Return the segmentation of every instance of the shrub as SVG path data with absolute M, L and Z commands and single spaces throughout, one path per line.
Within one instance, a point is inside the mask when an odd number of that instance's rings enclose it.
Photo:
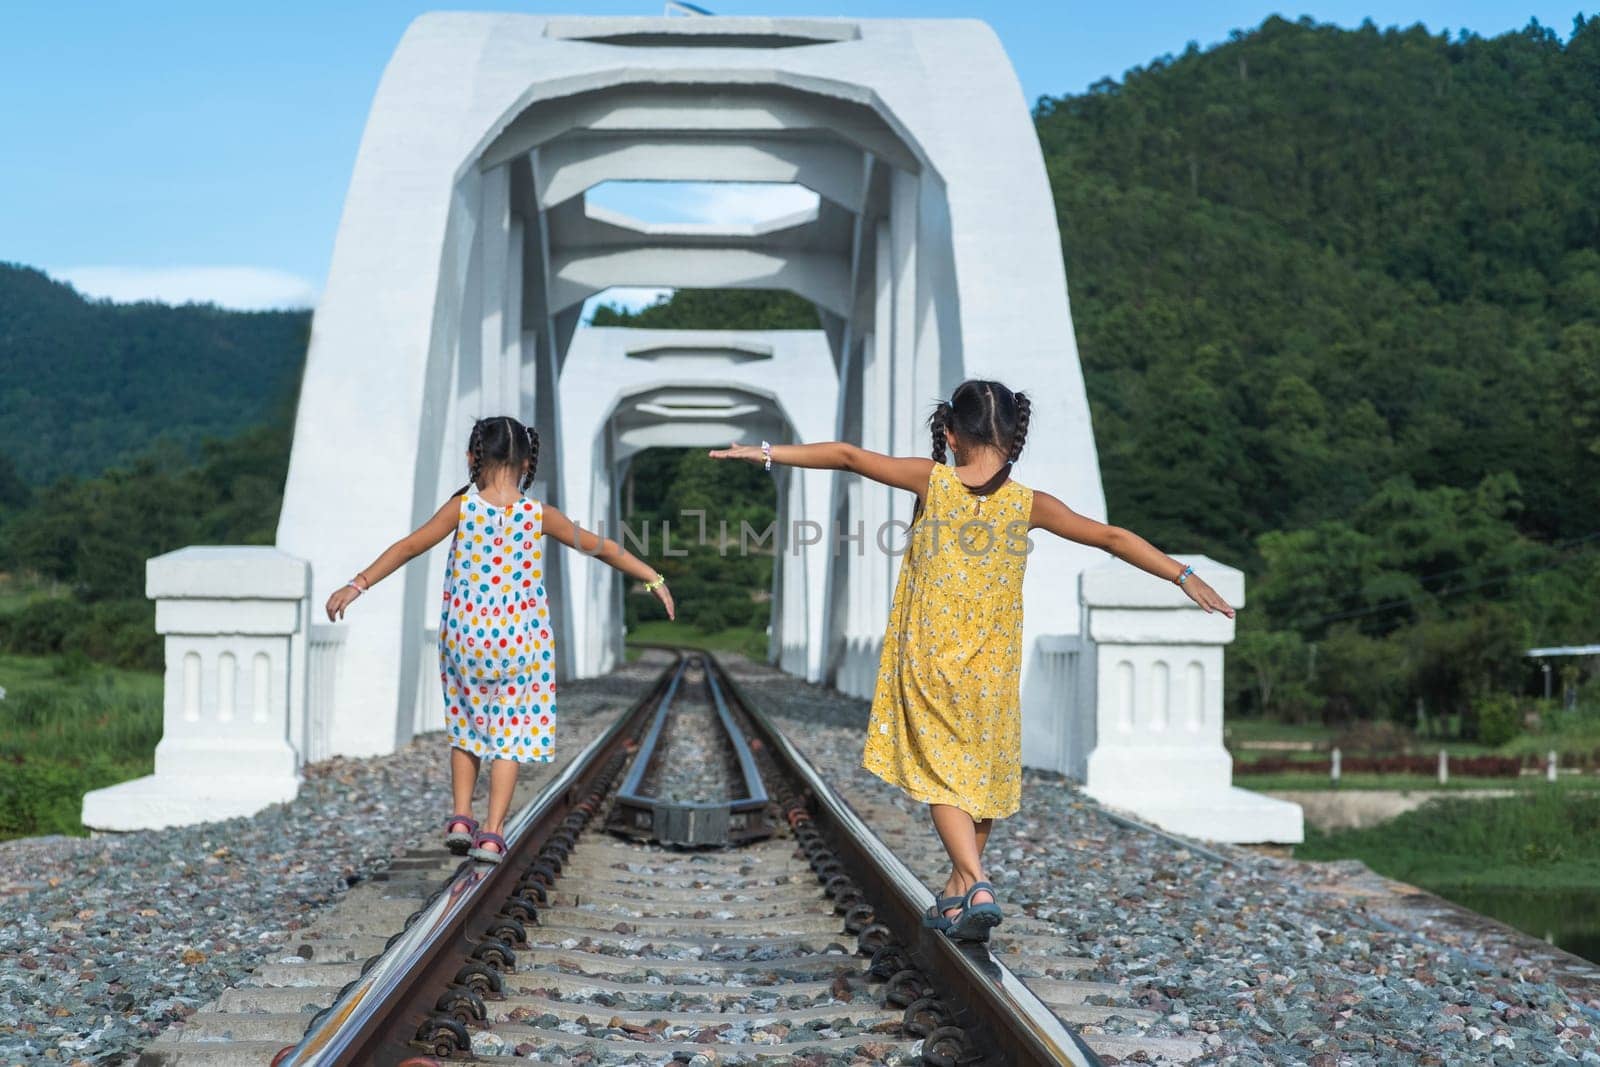
M 82 796 L 87 791 L 103 783 L 97 769 L 52 762 L 18 760 L 0 772 L 0 839 L 56 833 L 73 834 L 82 832 L 80 817 Z
M 1323 714 L 1326 721 L 1345 721 L 1393 717 L 1402 713 L 1406 686 L 1406 651 L 1396 643 L 1369 637 L 1350 628 L 1335 629 L 1319 644 L 1320 651 L 1314 685 L 1324 695 Z
M 163 648 L 161 639 L 154 629 L 154 605 L 146 601 L 123 601 L 96 602 L 66 637 L 63 649 L 70 654 L 80 654 L 94 661 L 128 669 L 159 670 L 163 664 Z
M 32 601 L 20 608 L 0 616 L 0 651 L 19 654 L 47 655 L 61 652 L 68 635 L 88 615 L 88 608 L 75 600 L 67 598 L 50 598 Z
M 111 600 L 88 604 L 69 597 L 36 600 L 19 609 L 0 615 L 0 652 L 31 655 L 67 654 L 126 669 L 157 670 L 164 664 L 161 640 L 154 630 L 154 605 L 144 600 Z
M 1507 693 L 1492 693 L 1480 696 L 1475 702 L 1477 716 L 1477 740 L 1483 744 L 1494 747 L 1505 745 L 1521 733 L 1521 711 L 1514 696 Z

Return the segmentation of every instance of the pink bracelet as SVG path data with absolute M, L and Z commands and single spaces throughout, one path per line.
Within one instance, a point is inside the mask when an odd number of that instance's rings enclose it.
M 352 579 L 346 583 L 347 587 L 353 588 L 357 591 L 358 596 L 366 591 L 365 589 L 360 586 Z

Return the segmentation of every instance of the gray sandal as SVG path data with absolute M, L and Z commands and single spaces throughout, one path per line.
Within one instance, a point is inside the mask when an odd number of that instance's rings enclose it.
M 964 896 L 937 897 L 935 904 L 931 906 L 922 918 L 922 925 L 927 928 L 934 929 L 942 932 L 947 930 L 955 921 L 945 914 L 948 910 L 959 907 L 964 903 Z
M 948 936 L 956 940 L 984 942 L 988 940 L 992 929 L 1001 923 L 1003 916 L 993 887 L 988 881 L 977 881 L 968 891 L 963 899 L 961 913 L 946 930 Z M 989 892 L 992 902 L 972 903 L 973 895 L 981 891 Z

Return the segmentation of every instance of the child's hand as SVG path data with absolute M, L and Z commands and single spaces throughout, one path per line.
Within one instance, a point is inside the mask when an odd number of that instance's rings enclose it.
M 669 620 L 675 620 L 675 607 L 673 598 L 667 586 L 664 582 L 650 592 L 661 602 L 667 613 Z
M 710 450 L 709 457 L 715 459 L 725 459 L 744 460 L 758 464 L 764 464 L 766 457 L 759 445 L 747 445 L 731 444 L 727 449 Z
M 1214 589 L 1196 574 L 1191 574 L 1180 587 L 1195 603 L 1209 613 L 1219 611 L 1231 619 L 1235 617 L 1236 612 Z
M 345 610 L 361 595 L 361 590 L 352 585 L 346 585 L 333 593 L 327 601 L 326 610 L 330 622 L 342 620 Z

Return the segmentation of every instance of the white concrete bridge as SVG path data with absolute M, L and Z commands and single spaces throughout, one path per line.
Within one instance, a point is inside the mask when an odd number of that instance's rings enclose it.
M 1034 398 L 1029 445 L 1017 476 L 1103 518 L 1104 500 L 1070 314 L 1055 209 L 1026 99 L 993 32 L 974 21 L 729 18 L 550 18 L 526 15 L 437 14 L 414 22 L 385 71 L 363 136 L 309 350 L 276 553 L 211 551 L 152 560 L 150 584 L 169 643 L 167 735 L 154 777 L 90 796 L 85 821 L 104 828 L 182 814 L 206 788 L 210 813 L 280 797 L 305 759 L 386 752 L 440 720 L 432 646 L 443 557 L 415 564 L 366 595 L 345 625 L 319 625 L 312 609 L 387 543 L 422 522 L 463 479 L 463 445 L 473 418 L 509 412 L 538 426 L 545 441 L 535 491 L 587 526 L 617 528 L 619 485 L 632 457 L 644 447 L 841 438 L 884 452 L 923 454 L 930 404 L 967 376 L 1000 378 Z M 1038 540 L 1025 590 L 1024 757 L 1177 828 L 1237 839 L 1298 839 L 1298 812 L 1230 789 L 1221 735 L 1221 656 L 1233 623 L 1201 615 L 1177 592 L 1081 546 Z M 779 473 L 780 523 L 804 517 L 867 539 L 835 552 L 832 538 L 780 558 L 773 595 L 772 656 L 786 669 L 857 695 L 870 694 L 896 561 L 873 548 L 874 530 L 910 519 L 908 495 L 824 471 Z M 816 306 L 820 330 L 721 333 L 581 328 L 583 302 L 616 286 L 787 289 Z M 601 182 L 786 182 L 815 192 L 815 208 L 755 225 L 659 225 L 604 210 L 587 196 Z M 606 671 L 621 653 L 621 586 L 611 571 L 561 553 L 549 579 L 564 674 Z M 247 723 L 265 753 L 259 781 L 209 780 L 193 773 Z M 1237 603 L 1244 596 L 1239 573 L 1201 561 L 1208 578 Z M 1156 804 L 1147 785 L 1151 774 L 1171 786 Z

